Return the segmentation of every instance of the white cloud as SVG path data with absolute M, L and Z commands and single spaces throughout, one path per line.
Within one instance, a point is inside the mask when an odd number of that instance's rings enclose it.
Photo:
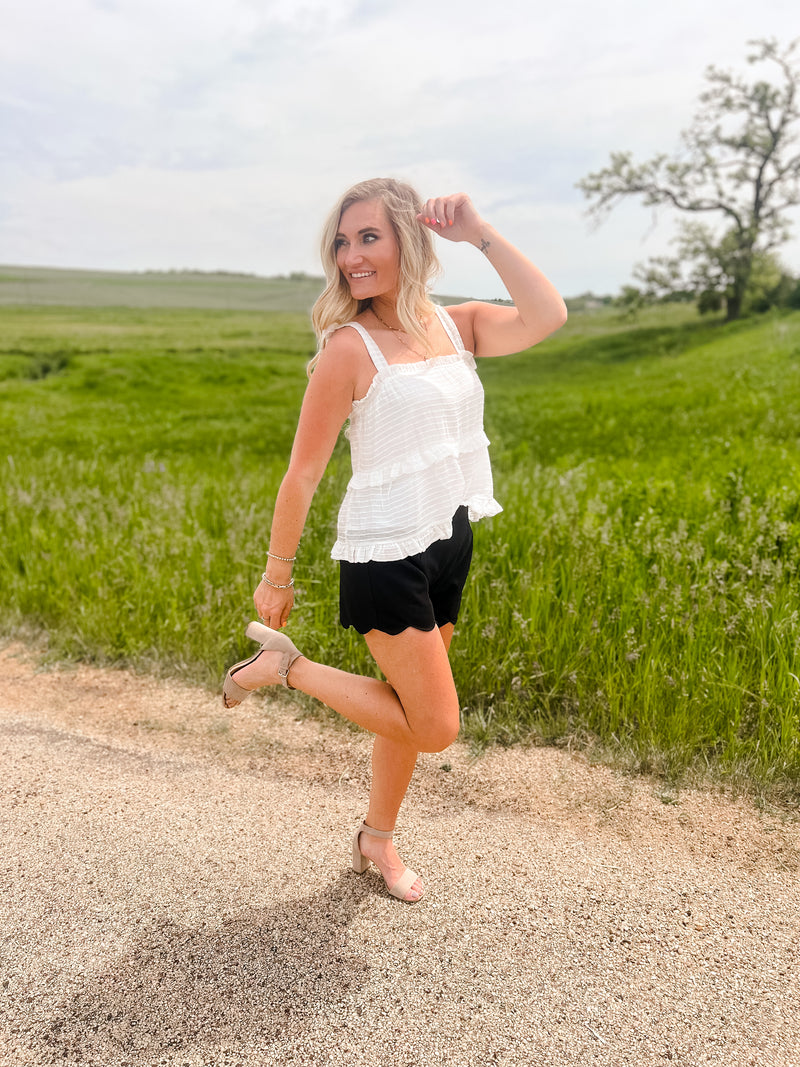
M 614 290 L 629 277 L 634 261 L 663 250 L 671 232 L 666 218 L 649 237 L 650 216 L 630 203 L 597 233 L 589 232 L 574 182 L 605 163 L 611 150 L 630 148 L 641 158 L 673 147 L 692 113 L 706 64 L 741 65 L 747 38 L 773 34 L 786 40 L 796 31 L 789 3 L 767 0 L 756 9 L 733 0 L 712 5 L 676 0 L 667 8 L 650 8 L 635 0 L 545 5 L 519 0 L 493 6 L 474 0 L 204 0 L 27 0 L 0 38 L 0 147 L 9 163 L 0 180 L 0 257 L 9 262 L 117 268 L 197 267 L 273 272 L 316 268 L 316 237 L 328 207 L 350 182 L 381 172 L 407 177 L 427 193 L 465 187 L 496 224 L 529 251 L 567 292 Z M 448 247 L 446 289 L 483 291 L 494 282 L 482 257 Z M 800 244 L 795 240 L 785 258 L 800 270 Z

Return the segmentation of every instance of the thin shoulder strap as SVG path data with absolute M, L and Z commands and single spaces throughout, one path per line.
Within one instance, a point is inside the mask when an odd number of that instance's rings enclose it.
M 359 333 L 363 340 L 367 349 L 369 355 L 378 372 L 388 367 L 388 364 L 380 349 L 375 341 L 366 329 L 360 324 L 354 321 L 343 324 L 343 326 L 351 326 Z
M 465 347 L 462 339 L 454 321 L 445 308 L 439 305 L 434 305 L 437 314 L 447 334 L 457 351 L 464 351 Z

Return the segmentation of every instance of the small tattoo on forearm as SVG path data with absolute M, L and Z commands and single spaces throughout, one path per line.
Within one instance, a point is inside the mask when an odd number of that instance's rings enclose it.
M 481 240 L 480 251 L 485 254 L 486 254 L 490 246 L 490 242 L 482 238 Z

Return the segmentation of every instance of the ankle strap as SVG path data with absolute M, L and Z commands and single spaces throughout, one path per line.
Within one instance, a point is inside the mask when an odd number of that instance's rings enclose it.
M 379 838 L 391 839 L 393 835 L 393 831 L 382 831 L 371 827 L 366 824 L 366 822 L 362 821 L 360 831 Z
M 291 667 L 296 660 L 301 657 L 301 653 L 295 649 L 292 651 L 286 651 L 283 655 L 278 668 L 278 674 L 284 687 L 291 690 L 296 688 L 289 683 L 289 672 Z

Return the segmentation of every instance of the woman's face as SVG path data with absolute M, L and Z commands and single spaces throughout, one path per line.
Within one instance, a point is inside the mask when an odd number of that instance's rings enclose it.
M 398 242 L 382 201 L 378 199 L 358 202 L 350 206 L 342 213 L 334 244 L 337 264 L 350 289 L 352 297 L 359 300 L 385 295 L 395 298 L 397 291 L 400 255 Z

